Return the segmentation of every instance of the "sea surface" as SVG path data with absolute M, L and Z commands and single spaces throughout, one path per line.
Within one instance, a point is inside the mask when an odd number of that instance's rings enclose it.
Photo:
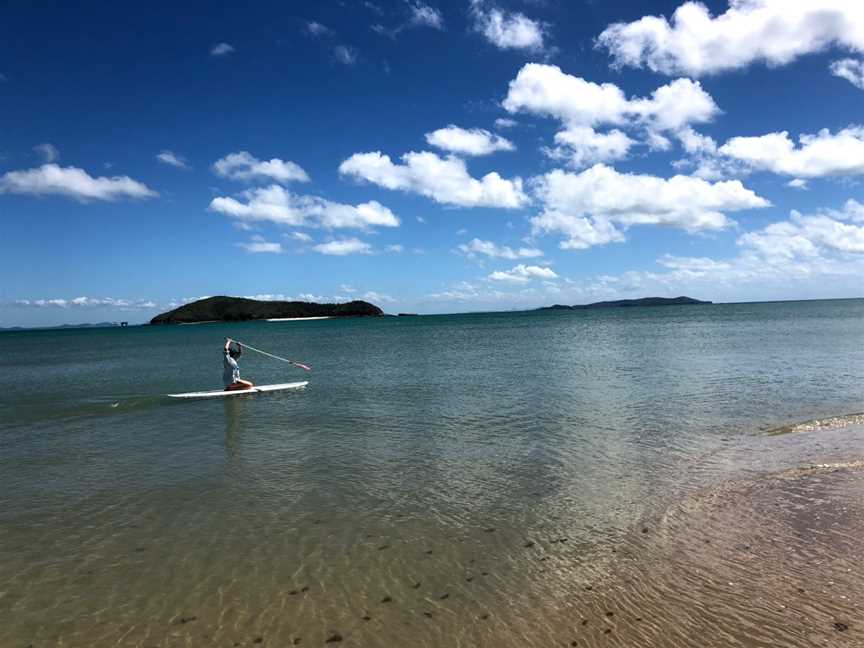
M 593 593 L 650 606 L 621 575 L 623 561 L 670 560 L 651 543 L 670 515 L 727 483 L 751 483 L 829 454 L 836 462 L 861 459 L 864 433 L 854 414 L 864 411 L 864 299 L 551 312 L 525 312 L 271 323 L 267 322 L 0 333 L 0 646 L 325 646 L 498 646 L 617 645 L 622 616 L 675 620 L 659 609 L 605 612 Z M 200 401 L 174 401 L 164 394 L 220 388 L 224 337 L 313 366 L 312 374 L 248 351 L 240 361 L 242 376 L 261 384 L 310 380 L 305 390 Z M 684 634 L 667 645 L 688 645 Z

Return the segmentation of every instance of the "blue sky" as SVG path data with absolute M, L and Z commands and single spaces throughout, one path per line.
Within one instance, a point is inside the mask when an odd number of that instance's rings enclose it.
M 500 310 L 628 297 L 683 294 L 720 301 L 861 296 L 864 265 L 864 6 L 850 1 L 631 2 L 608 3 L 549 0 L 410 2 L 257 2 L 249 6 L 177 3 L 6 3 L 0 19 L 0 218 L 7 279 L 0 290 L 0 326 L 111 320 L 139 322 L 186 300 L 218 294 L 329 301 L 365 298 L 392 312 Z

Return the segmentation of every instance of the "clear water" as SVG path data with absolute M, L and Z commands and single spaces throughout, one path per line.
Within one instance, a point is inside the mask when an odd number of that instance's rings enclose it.
M 5 646 L 182 645 L 319 645 L 337 633 L 347 645 L 545 645 L 558 638 L 554 610 L 615 568 L 615 549 L 691 492 L 774 465 L 769 430 L 799 421 L 864 411 L 864 300 L 293 322 L 2 333 L 0 337 L 0 614 Z M 221 387 L 221 346 L 226 335 L 315 367 L 306 390 L 191 402 L 167 400 L 163 394 Z M 242 375 L 261 384 L 306 379 L 302 371 L 249 352 L 241 360 Z M 546 560 L 531 552 L 544 545 Z

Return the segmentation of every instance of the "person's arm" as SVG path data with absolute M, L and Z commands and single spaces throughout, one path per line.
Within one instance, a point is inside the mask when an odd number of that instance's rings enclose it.
M 228 353 L 230 349 L 231 339 L 226 337 L 226 340 L 224 348 L 224 353 Z

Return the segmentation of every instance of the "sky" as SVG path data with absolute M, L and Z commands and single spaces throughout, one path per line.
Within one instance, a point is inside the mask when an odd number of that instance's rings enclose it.
M 864 4 L 856 0 L 737 0 L 705 3 L 554 0 L 356 1 L 221 3 L 34 2 L 6 2 L 0 10 L 0 228 L 6 278 L 0 289 L 0 327 L 107 321 L 143 322 L 158 313 L 204 296 L 225 295 L 326 302 L 367 299 L 389 312 L 433 313 L 519 309 L 632 297 L 686 295 L 715 302 L 860 297 L 864 289 Z

